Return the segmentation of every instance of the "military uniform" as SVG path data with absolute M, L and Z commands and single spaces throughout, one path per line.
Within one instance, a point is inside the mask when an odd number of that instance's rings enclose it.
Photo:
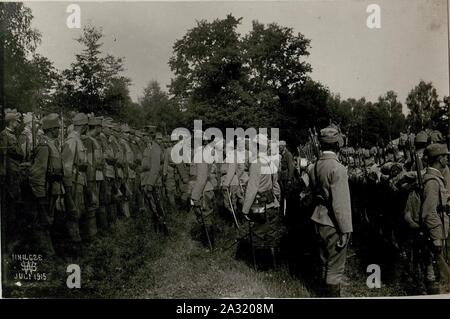
M 200 163 L 195 163 L 193 167 L 194 171 L 192 176 L 196 176 L 192 184 L 191 201 L 194 206 L 197 219 L 200 225 L 205 224 L 212 243 L 214 246 L 214 237 L 216 233 L 216 223 L 215 219 L 216 217 L 214 213 L 216 200 L 214 192 L 217 186 L 217 181 L 215 173 L 213 172 L 214 168 L 214 164 L 209 164 L 204 161 Z M 204 148 L 200 148 L 194 151 L 197 152 L 201 152 Z M 205 151 L 206 152 L 210 146 L 206 146 Z
M 260 154 L 250 154 L 249 178 L 245 193 L 243 204 L 242 213 L 250 219 L 249 225 L 251 229 L 251 244 L 256 251 L 262 254 L 269 252 L 275 257 L 275 252 L 278 247 L 285 232 L 285 229 L 283 224 L 282 215 L 279 210 L 279 202 L 275 194 L 276 187 L 273 178 L 277 173 L 273 168 L 273 162 L 270 157 Z M 267 137 L 264 135 L 258 135 L 252 143 L 263 145 L 267 145 Z
M 173 209 L 177 208 L 176 207 L 175 196 L 178 195 L 176 184 L 176 179 L 175 177 L 177 169 L 176 164 L 172 161 L 171 154 L 172 147 L 167 147 L 164 151 L 164 165 L 163 167 L 164 185 L 169 202 Z
M 121 210 L 124 216 L 130 217 L 130 201 L 132 198 L 132 188 L 136 177 L 134 167 L 134 156 L 133 151 L 128 140 L 128 135 L 130 131 L 128 125 L 122 125 L 121 129 L 123 134 L 121 138 L 119 139 L 119 143 L 122 149 L 123 155 L 123 177 L 121 190 L 123 194 L 123 197 L 121 203 Z M 126 137 L 123 136 L 126 134 Z
M 231 214 L 232 212 L 231 208 L 230 199 L 234 209 L 236 215 L 238 211 L 238 203 L 242 202 L 244 194 L 243 193 L 240 186 L 240 180 L 244 172 L 245 167 L 245 163 L 239 163 L 238 158 L 237 151 L 233 151 L 227 155 L 233 159 L 231 160 L 226 160 L 226 163 L 222 164 L 223 174 L 221 180 L 221 184 L 223 188 L 224 206 Z M 241 216 L 237 216 L 238 219 Z
M 65 209 L 64 202 L 64 197 L 65 191 L 63 185 L 63 167 L 61 153 L 59 148 L 57 139 L 44 135 L 36 149 L 29 172 L 29 183 L 34 196 L 36 200 L 37 210 L 37 215 L 32 226 L 36 243 L 43 252 L 48 255 L 53 255 L 54 251 L 50 232 L 54 221 L 55 213 L 63 214 Z M 53 113 L 43 118 L 43 129 L 47 130 L 60 127 L 59 116 Z
M 104 162 L 102 147 L 96 137 L 91 134 L 92 130 L 101 125 L 102 119 L 98 117 L 89 117 L 88 123 L 90 132 L 82 137 L 82 140 L 86 149 L 86 155 L 88 167 L 86 173 L 86 182 L 87 186 L 86 191 L 86 214 L 83 223 L 85 227 L 84 231 L 89 238 L 93 238 L 97 233 L 97 220 L 101 225 L 102 229 L 106 228 L 106 215 L 104 209 L 100 212 L 100 188 L 101 184 L 104 180 L 103 170 Z
M 286 144 L 284 141 L 280 141 L 280 146 L 284 147 L 280 154 L 281 158 L 279 170 L 279 177 L 281 192 L 281 201 L 282 209 L 285 212 L 288 208 L 283 206 L 286 205 L 290 205 L 286 203 L 294 199 L 289 195 L 291 195 L 292 187 L 294 180 L 294 160 L 293 156 L 290 151 L 286 148 Z
M 145 151 L 145 145 L 142 141 L 142 134 L 138 131 L 133 132 L 135 135 L 132 140 L 130 144 L 134 154 L 134 164 L 135 178 L 133 182 L 132 188 L 133 196 L 132 203 L 131 207 L 134 212 L 143 211 L 144 207 L 144 200 L 143 193 L 141 187 L 141 169 L 143 154 L 144 149 Z
M 64 170 L 64 185 L 67 191 L 66 194 L 67 216 L 66 224 L 68 228 L 69 239 L 74 242 L 81 242 L 80 231 L 80 218 L 84 217 L 86 213 L 85 199 L 85 195 L 87 184 L 86 180 L 87 160 L 86 149 L 81 139 L 79 131 L 73 130 L 68 136 L 63 146 L 62 155 Z M 84 113 L 79 113 L 74 117 L 73 122 L 75 126 L 83 126 L 88 124 L 88 118 Z
M 448 237 L 449 225 L 449 216 L 447 215 L 448 191 L 445 186 L 445 181 L 441 171 L 432 167 L 428 167 L 424 176 L 424 191 L 422 209 L 422 219 L 430 237 L 432 242 L 432 252 L 436 262 L 432 268 L 432 259 L 428 257 L 427 278 L 429 282 L 437 281 L 443 286 L 444 292 L 448 292 L 450 287 L 450 280 L 449 267 L 445 259 L 445 243 Z M 427 147 L 427 152 L 430 157 L 435 157 L 441 155 L 446 155 L 450 154 L 444 144 L 433 144 Z
M 116 161 L 114 151 L 108 139 L 111 133 L 112 121 L 111 119 L 104 119 L 102 122 L 103 130 L 99 136 L 99 141 L 103 156 L 104 161 L 103 172 L 104 180 L 100 183 L 99 204 L 100 205 L 99 212 L 100 216 L 106 216 L 106 221 L 108 226 L 111 224 L 117 215 L 116 208 L 113 201 L 113 187 L 115 187 L 115 180 L 116 176 L 115 171 L 115 166 Z M 103 227 L 104 219 L 99 222 L 99 226 Z
M 13 129 L 8 126 L 0 133 L 0 149 L 1 153 L 0 160 L 0 174 L 2 181 L 6 186 L 5 210 L 2 214 L 2 231 L 7 238 L 10 238 L 9 242 L 13 242 L 11 240 L 15 233 L 18 210 L 18 206 L 17 206 L 21 196 L 20 187 L 20 165 L 24 158 L 24 154 Z M 16 121 L 16 113 L 6 113 L 6 122 Z
M 165 224 L 163 213 L 163 206 L 161 194 L 162 181 L 161 180 L 162 166 L 163 156 L 161 148 L 159 144 L 155 142 L 150 143 L 144 152 L 142 162 L 141 185 L 143 189 L 144 195 L 151 212 L 156 231 L 165 230 L 161 229 Z
M 118 213 L 122 208 L 123 191 L 124 171 L 123 173 L 125 159 L 123 150 L 116 135 L 121 132 L 120 128 L 117 124 L 113 124 L 111 134 L 108 139 L 109 144 L 111 147 L 114 155 L 114 159 L 110 162 L 114 162 L 115 177 L 114 180 L 110 180 L 113 182 L 111 189 L 112 195 L 112 204 L 113 208 L 110 212 L 110 223 L 114 223 L 116 221 Z
M 319 241 L 320 258 L 322 262 L 323 276 L 327 285 L 331 295 L 340 295 L 340 285 L 345 269 L 347 247 L 349 234 L 353 231 L 352 222 L 350 194 L 349 190 L 347 170 L 339 161 L 335 153 L 328 151 L 324 151 L 316 164 L 310 166 L 308 171 L 315 196 L 316 207 L 311 218 L 315 223 L 316 231 Z M 338 143 L 339 133 L 336 129 L 329 128 L 321 130 L 319 138 L 322 143 L 328 145 Z M 345 233 L 347 237 L 342 237 Z

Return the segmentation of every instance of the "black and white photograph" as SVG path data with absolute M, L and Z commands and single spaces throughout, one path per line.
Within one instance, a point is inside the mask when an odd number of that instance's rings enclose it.
M 172 312 L 212 317 L 214 312 L 276 315 L 271 299 L 303 299 L 419 298 L 450 299 L 449 236 L 450 196 L 449 0 L 299 0 L 293 1 L 65 1 L 0 2 L 0 73 L 1 299 L 179 299 L 262 300 L 258 302 L 212 308 L 181 303 Z

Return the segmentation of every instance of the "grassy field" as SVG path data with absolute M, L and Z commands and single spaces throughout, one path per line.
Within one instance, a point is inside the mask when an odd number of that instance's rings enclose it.
M 79 260 L 66 260 L 58 259 L 40 264 L 40 271 L 44 271 L 48 277 L 47 281 L 33 282 L 22 280 L 19 287 L 16 280 L 9 281 L 3 290 L 4 297 L 45 297 L 72 298 L 223 298 L 308 297 L 309 293 L 298 280 L 294 280 L 282 266 L 277 271 L 255 271 L 247 263 L 234 259 L 234 248 L 224 251 L 218 248 L 213 254 L 199 242 L 192 239 L 190 233 L 191 227 L 196 221 L 192 215 L 180 212 L 170 219 L 170 235 L 167 239 L 155 234 L 146 218 L 119 220 L 106 237 L 100 237 L 88 247 L 84 247 L 84 257 Z M 68 289 L 66 285 L 66 266 L 72 263 L 79 264 L 81 269 L 81 289 Z M 222 244 L 230 244 L 225 240 Z
M 235 258 L 235 249 L 224 250 L 220 248 L 229 246 L 233 233 L 233 228 L 225 224 L 221 225 L 222 233 L 217 250 L 212 253 L 199 242 L 192 239 L 191 232 L 192 227 L 196 222 L 193 215 L 185 212 L 179 212 L 171 216 L 169 222 L 171 235 L 167 238 L 154 232 L 147 218 L 143 216 L 132 219 L 120 219 L 107 235 L 99 237 L 84 250 L 84 257 L 78 260 L 69 260 L 57 259 L 39 264 L 39 271 L 45 272 L 48 277 L 45 281 L 23 281 L 11 280 L 3 288 L 3 297 L 99 298 L 281 298 L 315 297 L 315 292 L 305 287 L 311 287 L 311 283 L 303 283 L 301 277 L 289 272 L 286 263 L 282 263 L 274 270 L 256 271 L 247 263 Z M 403 296 L 411 293 L 411 288 L 414 284 L 406 280 L 383 281 L 381 289 L 369 289 L 366 284 L 367 274 L 364 266 L 355 249 L 350 249 L 346 278 L 347 284 L 342 290 L 343 297 Z M 73 263 L 80 265 L 81 271 L 81 289 L 68 289 L 66 285 L 66 266 Z

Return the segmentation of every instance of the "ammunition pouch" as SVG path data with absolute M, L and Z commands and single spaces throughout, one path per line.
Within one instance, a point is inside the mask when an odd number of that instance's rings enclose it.
M 274 199 L 273 194 L 270 190 L 270 193 L 272 193 L 272 201 L 267 201 L 271 198 L 268 190 L 267 192 L 262 193 L 258 193 L 253 204 L 252 205 L 249 212 L 248 217 L 253 221 L 257 223 L 261 223 L 261 224 L 266 222 L 266 218 L 267 204 L 271 203 Z
M 48 172 L 47 177 L 50 182 L 58 182 L 62 181 L 63 177 L 63 173 L 62 169 L 52 169 Z

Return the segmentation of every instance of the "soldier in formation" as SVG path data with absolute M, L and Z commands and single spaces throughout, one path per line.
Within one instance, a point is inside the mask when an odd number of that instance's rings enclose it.
M 154 127 L 143 130 L 136 130 L 107 118 L 82 113 L 74 114 L 68 127 L 58 114 L 52 113 L 38 119 L 32 114 L 23 115 L 25 126 L 20 127 L 21 116 L 15 111 L 8 111 L 6 115 L 5 128 L 1 133 L 1 155 L 0 174 L 7 198 L 2 198 L 2 235 L 2 242 L 8 244 L 7 251 L 13 251 L 15 246 L 21 244 L 32 247 L 49 258 L 54 256 L 73 257 L 80 257 L 93 241 L 101 235 L 106 235 L 119 218 L 133 218 L 139 213 L 148 215 L 158 230 L 163 229 L 167 234 L 166 215 L 166 204 L 174 205 L 175 179 L 187 181 L 186 169 L 173 163 L 165 154 L 170 154 L 169 144 L 164 146 L 161 133 L 155 132 Z M 31 233 L 30 238 L 21 235 L 17 230 L 26 223 Z M 184 194 L 178 194 L 177 198 L 187 198 L 186 189 L 182 188 Z M 163 198 L 162 193 L 172 194 L 167 201 Z M 166 170 L 162 169 L 166 159 Z M 32 120 L 34 127 L 29 127 Z M 25 210 L 24 205 L 31 208 Z M 162 191 L 163 186 L 167 192 Z
M 224 218 L 235 231 L 233 244 L 256 269 L 272 264 L 276 267 L 286 245 L 291 245 L 290 254 L 314 251 L 301 246 L 316 247 L 324 296 L 340 296 L 349 249 L 358 252 L 362 259 L 370 263 L 380 262 L 388 270 L 409 269 L 425 282 L 428 292 L 448 292 L 448 189 L 450 181 L 450 172 L 447 161 L 448 154 L 441 133 L 434 131 L 423 131 L 415 135 L 405 134 L 384 146 L 380 144 L 367 147 L 350 147 L 337 127 L 330 126 L 317 133 L 310 131 L 310 141 L 298 149 L 298 157 L 293 156 L 285 141 L 271 141 L 267 135 L 259 134 L 254 139 L 239 139 L 233 143 L 219 139 L 192 151 L 190 161 L 181 163 L 173 159 L 174 142 L 160 133 L 155 126 L 134 129 L 110 118 L 81 113 L 74 114 L 69 123 L 53 113 L 38 120 L 32 113 L 19 116 L 17 112 L 9 111 L 5 118 L 6 127 L 0 134 L 1 149 L 0 176 L 6 189 L 2 214 L 3 243 L 11 243 L 7 249 L 11 251 L 20 239 L 16 228 L 26 224 L 31 233 L 30 242 L 45 255 L 80 255 L 93 241 L 109 232 L 118 219 L 145 217 L 152 223 L 156 232 L 165 236 L 170 234 L 169 213 L 189 211 L 198 220 L 193 233 L 213 252 L 230 241 L 221 242 Z M 198 162 L 193 161 L 198 156 L 211 158 Z M 285 238 L 299 242 L 285 244 Z M 258 153 L 258 149 L 266 149 L 266 153 Z M 33 209 L 22 209 L 26 204 Z M 301 229 L 302 234 L 293 234 Z

